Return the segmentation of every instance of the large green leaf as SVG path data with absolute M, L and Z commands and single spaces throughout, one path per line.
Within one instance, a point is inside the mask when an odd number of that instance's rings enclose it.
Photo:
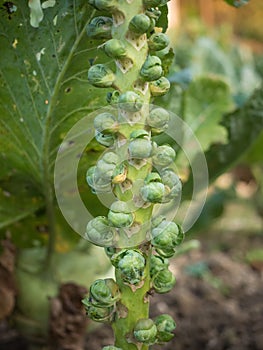
M 226 145 L 215 144 L 211 147 L 206 154 L 211 180 L 224 172 L 238 161 L 254 145 L 261 136 L 263 129 L 263 85 L 257 89 L 244 107 L 226 116 L 225 117 L 222 124 L 227 128 L 229 141 Z
M 198 78 L 192 81 L 186 90 L 181 89 L 178 84 L 173 84 L 169 97 L 168 94 L 163 101 L 163 106 L 172 112 L 180 116 L 186 123 L 187 127 L 191 129 L 199 143 L 203 151 L 207 150 L 211 144 L 219 142 L 223 143 L 227 141 L 227 136 L 226 129 L 220 123 L 224 114 L 230 111 L 233 107 L 229 87 L 222 79 L 208 76 Z M 191 150 L 187 147 L 189 150 L 187 156 L 178 148 L 176 163 L 181 174 L 188 170 L 189 163 L 188 156 L 190 156 L 192 160 L 198 151 L 194 146 Z M 160 143 L 175 143 L 176 140 L 171 140 L 165 135 L 160 135 L 155 139 Z M 189 144 L 192 142 L 190 133 L 184 130 L 184 145 Z M 173 81 L 173 75 L 170 80 Z M 157 103 L 161 102 L 160 99 Z
M 59 146 L 66 133 L 74 123 L 94 109 L 105 105 L 106 90 L 92 87 L 87 80 L 87 72 L 91 62 L 107 61 L 104 55 L 96 48 L 101 42 L 94 42 L 86 36 L 86 26 L 94 13 L 85 0 L 77 0 L 70 2 L 66 1 L 56 2 L 55 6 L 44 10 L 44 17 L 38 28 L 33 28 L 30 22 L 30 10 L 25 0 L 18 3 L 11 14 L 7 6 L 1 8 L 0 31 L 0 45 L 1 49 L 0 66 L 0 149 L 0 196 L 1 202 L 0 211 L 1 227 L 13 223 L 31 214 L 36 210 L 46 205 L 44 200 L 48 187 L 52 189 L 52 180 L 54 163 Z
M 219 78 L 202 77 L 192 81 L 192 82 L 186 92 L 184 104 L 185 104 L 184 115 L 183 114 L 184 120 L 191 128 L 194 132 L 204 151 L 213 143 L 218 142 L 222 143 L 226 142 L 226 131 L 220 124 L 223 114 L 231 110 L 232 106 L 230 91 L 229 86 L 224 81 Z
M 224 116 L 222 124 L 226 127 L 228 134 L 228 140 L 227 144 L 213 144 L 205 154 L 207 161 L 209 176 L 211 182 L 227 170 L 232 167 L 251 150 L 255 151 L 255 147 L 260 146 L 262 138 L 263 126 L 263 86 L 256 90 L 244 107 Z M 193 183 L 191 177 L 184 187 L 184 192 L 185 196 L 190 195 L 192 190 Z M 263 159 L 262 154 L 262 149 L 260 149 L 261 155 L 261 164 Z M 255 156 L 259 162 L 259 153 Z M 198 156 L 194 161 L 198 163 Z M 193 161 L 193 166 L 195 166 Z

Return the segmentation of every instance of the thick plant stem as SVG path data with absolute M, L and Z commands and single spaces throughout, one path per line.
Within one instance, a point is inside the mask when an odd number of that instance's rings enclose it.
M 160 293 L 167 292 L 173 287 L 175 280 L 168 268 L 168 264 L 165 258 L 173 255 L 175 246 L 180 242 L 182 233 L 176 225 L 167 221 L 162 217 L 152 220 L 153 208 L 156 203 L 165 203 L 175 197 L 180 189 L 180 180 L 168 166 L 174 161 L 175 151 L 169 146 L 160 147 L 151 140 L 151 132 L 162 132 L 168 127 L 169 113 L 161 108 L 156 108 L 150 105 L 151 96 L 160 96 L 169 90 L 170 83 L 163 75 L 162 60 L 153 52 L 163 50 L 170 42 L 155 26 L 156 20 L 162 14 L 157 5 L 164 6 L 167 1 L 149 0 L 88 0 L 98 10 L 108 10 L 112 15 L 112 19 L 102 17 L 96 18 L 95 23 L 112 23 L 111 39 L 101 46 L 108 56 L 115 59 L 116 68 L 114 72 L 106 65 L 98 64 L 89 68 L 88 79 L 96 87 L 111 87 L 115 89 L 107 98 L 111 105 L 108 113 L 97 114 L 94 123 L 97 141 L 110 148 L 102 157 L 98 164 L 88 170 L 87 182 L 95 192 L 107 192 L 108 187 L 112 190 L 116 199 L 111 205 L 107 217 L 99 216 L 88 223 L 86 233 L 88 238 L 95 244 L 107 247 L 106 251 L 115 269 L 116 280 L 96 280 L 90 288 L 90 296 L 84 300 L 88 316 L 99 322 L 111 322 L 115 336 L 115 345 L 104 349 L 137 350 L 148 350 L 150 345 L 167 341 L 173 336 L 171 332 L 175 328 L 173 320 L 167 314 L 156 320 L 149 319 L 149 296 L 152 289 Z M 106 38 L 110 32 L 105 32 Z
M 134 341 L 132 331 L 137 321 L 142 318 L 149 318 L 149 302 L 147 294 L 150 288 L 149 265 L 149 261 L 150 253 L 148 256 L 146 267 L 146 277 L 142 286 L 137 287 L 134 288 L 124 283 L 120 274 L 118 270 L 116 270 L 116 281 L 120 289 L 122 297 L 121 298 L 117 305 L 117 316 L 112 324 L 115 336 L 115 346 L 122 348 L 120 349 L 134 350 L 138 350 L 138 345 Z M 140 349 L 146 350 L 148 349 L 148 345 L 143 345 Z
M 147 248 L 143 249 L 146 262 L 145 273 L 145 278 L 139 286 L 129 285 L 123 281 L 120 271 L 116 268 L 116 280 L 121 292 L 121 298 L 117 305 L 117 311 L 116 316 L 112 325 L 115 336 L 115 346 L 119 347 L 126 350 L 138 350 L 139 346 L 133 336 L 133 330 L 137 321 L 140 319 L 149 317 L 149 301 L 147 295 L 150 288 L 150 277 L 149 270 L 151 251 L 148 244 Z M 120 9 L 124 15 L 124 20 L 122 24 L 113 27 L 112 34 L 113 39 L 120 39 L 125 46 L 127 56 L 131 63 L 127 72 L 123 69 L 121 60 L 116 62 L 116 78 L 115 83 L 121 93 L 128 91 L 133 91 L 137 93 L 139 88 L 136 83 L 140 80 L 140 70 L 148 55 L 148 48 L 146 34 L 140 37 L 140 40 L 128 34 L 128 26 L 131 20 L 134 16 L 143 12 L 143 6 L 142 1 L 135 0 L 130 5 L 128 2 L 120 4 Z M 132 124 L 124 123 L 120 124 L 119 136 L 129 139 L 130 133 L 137 129 L 143 129 L 145 126 L 145 117 L 149 112 L 150 93 L 148 88 L 148 84 L 145 84 L 146 87 L 142 96 L 144 105 L 140 111 L 135 113 L 141 115 L 137 124 Z M 127 177 L 132 183 L 139 179 L 143 180 L 150 171 L 152 167 L 151 162 L 147 162 L 146 165 L 138 169 L 128 164 Z M 148 209 L 138 209 L 135 214 L 136 222 L 140 224 L 146 221 L 150 222 L 152 211 L 152 205 Z M 143 227 L 141 232 L 137 234 L 134 242 L 135 248 L 143 250 L 138 246 L 136 246 L 136 241 L 144 241 L 148 227 Z M 121 200 L 125 200 L 125 197 L 131 197 L 135 190 L 134 188 L 129 192 L 124 195 L 117 185 L 114 193 Z M 148 350 L 148 345 L 144 344 L 140 344 L 141 350 Z M 120 114 L 122 114 L 122 106 L 120 105 Z M 132 119 L 132 113 L 128 116 Z M 131 246 L 131 238 L 128 245 Z M 141 46 L 138 49 L 139 42 Z M 122 245 L 125 247 L 125 241 Z

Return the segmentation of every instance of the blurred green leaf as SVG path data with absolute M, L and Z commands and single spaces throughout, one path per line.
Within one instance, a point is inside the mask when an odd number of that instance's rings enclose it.
M 207 150 L 212 143 L 218 142 L 223 143 L 227 141 L 226 132 L 223 126 L 220 124 L 223 114 L 231 110 L 233 106 L 232 104 L 229 86 L 222 80 L 218 78 L 200 77 L 200 78 L 193 80 L 190 84 L 185 94 L 183 119 L 192 130 L 197 138 L 203 149 L 203 150 Z
M 222 124 L 227 129 L 228 135 L 228 144 L 213 144 L 205 154 L 207 161 L 210 180 L 212 182 L 220 175 L 236 164 L 257 141 L 261 136 L 263 128 L 263 88 L 261 87 L 254 92 L 254 93 L 244 107 L 237 110 L 229 114 L 225 115 Z M 184 193 L 186 194 L 191 192 L 192 184 L 192 178 L 184 185 Z M 198 156 L 191 166 L 194 166 L 195 161 L 198 162 Z
M 67 2 L 57 2 L 55 6 L 44 10 L 44 17 L 38 28 L 33 28 L 30 24 L 30 11 L 26 2 L 19 2 L 14 12 L 10 15 L 5 7 L 1 10 L 0 31 L 0 45 L 1 49 L 0 66 L 0 162 L 3 166 L 0 172 L 1 203 L 0 208 L 1 227 L 14 223 L 21 219 L 33 214 L 36 210 L 45 206 L 44 200 L 47 183 L 52 183 L 53 171 L 54 164 L 59 145 L 69 129 L 79 120 L 93 110 L 106 104 L 105 96 L 106 92 L 91 86 L 87 80 L 87 72 L 91 62 L 99 62 L 108 60 L 96 47 L 101 43 L 90 40 L 86 34 L 86 26 L 95 12 L 89 9 L 86 1 L 78 0 L 73 3 Z M 90 161 L 87 157 L 87 166 Z

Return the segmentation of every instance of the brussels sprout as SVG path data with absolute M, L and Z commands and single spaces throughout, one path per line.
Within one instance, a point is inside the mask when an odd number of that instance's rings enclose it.
M 172 248 L 176 247 L 180 242 L 181 244 L 181 237 L 179 238 L 180 235 L 180 229 L 178 225 L 171 221 L 167 221 L 165 220 L 160 223 L 157 227 L 153 228 L 152 233 L 152 245 L 158 248 L 163 249 Z M 178 238 L 179 242 L 178 244 Z
M 153 7 L 152 8 L 148 8 L 145 13 L 150 19 L 155 19 L 153 20 L 157 21 L 161 15 L 161 11 L 157 8 Z
M 90 83 L 96 87 L 110 87 L 114 81 L 115 80 L 115 76 L 113 72 L 108 67 L 103 64 L 97 64 L 92 66 L 91 66 L 88 72 L 88 79 Z
M 180 179 L 177 174 L 176 175 L 172 169 L 165 169 L 165 170 L 161 172 L 162 180 L 164 184 L 165 185 L 169 187 L 170 189 L 169 193 L 166 195 L 166 199 L 172 199 L 180 196 L 182 191 L 182 184 Z
M 146 318 L 144 319 L 139 319 L 136 324 L 134 328 L 134 336 L 137 341 L 142 343 L 149 344 L 154 344 L 156 339 L 157 332 L 157 328 L 155 324 L 151 319 Z
M 156 324 L 158 333 L 157 334 L 158 342 L 167 342 L 171 340 L 174 336 L 174 334 L 172 333 L 175 329 L 176 328 L 176 324 L 171 316 L 167 314 L 157 316 L 154 320 L 155 324 Z
M 161 270 L 154 275 L 152 279 L 152 284 L 156 292 L 161 294 L 164 293 L 169 292 L 174 286 L 176 282 L 176 280 L 174 276 L 171 272 L 171 271 L 167 269 L 162 269 L 164 270 Z
M 119 101 L 120 92 L 117 90 L 115 90 L 115 91 L 107 93 L 107 102 L 113 105 L 118 103 Z
M 144 257 L 139 251 L 131 249 L 124 249 L 119 252 L 113 255 L 111 259 L 112 263 L 116 268 L 120 270 L 124 282 L 134 285 L 138 284 L 140 282 L 144 279 L 144 273 L 146 262 Z
M 168 268 L 169 263 L 168 260 L 158 255 L 153 255 L 151 256 L 150 269 L 150 276 L 152 277 L 158 272 L 161 270 Z
M 98 170 L 96 166 L 92 166 L 94 167 L 89 168 L 86 175 L 86 180 L 88 184 L 91 188 L 93 193 L 108 192 L 112 191 L 111 190 L 111 184 L 110 179 L 106 179 L 99 176 Z
M 93 305 L 91 301 L 87 298 L 86 298 L 82 300 L 82 304 L 83 303 L 87 314 L 90 319 L 97 322 L 102 322 L 102 323 L 111 321 L 113 314 L 114 308 L 112 307 L 100 307 Z
M 117 131 L 118 127 L 117 122 L 115 118 L 111 113 L 107 112 L 103 112 L 95 117 L 94 122 L 94 128 L 99 132 L 104 134 L 113 133 Z
M 106 255 L 110 258 L 116 253 L 116 248 L 114 247 L 105 247 L 104 250 Z
M 88 184 L 91 188 L 94 188 L 94 178 L 96 170 L 96 166 L 94 166 L 90 167 L 87 171 L 86 176 L 86 180 Z
M 143 102 L 143 101 L 139 95 L 132 91 L 127 91 L 119 96 L 118 101 L 120 108 L 121 108 L 127 111 L 134 112 L 138 111 L 142 108 Z
M 175 253 L 175 249 L 173 248 L 168 248 L 170 247 L 164 248 L 163 249 L 157 248 L 155 246 L 155 249 L 156 253 L 160 255 L 161 257 L 165 258 L 169 258 L 173 257 Z
M 108 11 L 111 13 L 116 12 L 114 11 L 118 10 L 118 2 L 115 0 L 88 0 L 88 3 L 97 9 L 103 11 Z
M 176 154 L 174 150 L 171 146 L 167 145 L 163 145 L 154 149 L 152 158 L 153 164 L 156 167 L 165 167 L 169 165 L 175 160 L 175 156 Z
M 154 108 L 147 117 L 147 124 L 152 127 L 155 128 L 164 130 L 167 128 L 170 117 L 170 116 L 169 112 L 162 108 Z
M 147 15 L 143 14 L 137 14 L 139 15 L 135 15 L 131 20 L 128 27 L 130 31 L 137 35 L 141 35 L 145 33 L 146 33 L 150 26 L 151 22 L 150 23 L 150 19 Z
M 165 194 L 165 186 L 162 184 L 160 176 L 156 173 L 152 173 L 148 175 L 144 181 L 145 185 L 141 187 L 140 192 L 142 197 L 145 202 L 157 203 L 161 203 L 163 198 Z
M 144 180 L 145 185 L 146 184 L 150 184 L 152 182 L 160 182 L 162 181 L 160 175 L 158 173 L 154 172 L 153 172 L 149 174 L 148 174 Z
M 156 80 L 160 78 L 163 72 L 162 67 L 162 63 L 159 57 L 155 56 L 151 56 L 149 55 L 144 63 L 141 68 L 140 73 L 140 74 L 144 80 L 148 81 L 152 81 Z
M 158 226 L 164 221 L 166 220 L 165 216 L 161 215 L 153 218 L 152 217 L 151 224 L 152 229 Z
M 153 51 L 157 51 L 161 50 L 165 48 L 169 45 L 169 39 L 167 35 L 163 33 L 154 33 L 148 40 L 148 45 L 150 50 Z
M 115 140 L 115 136 L 111 134 L 105 134 L 98 131 L 95 131 L 95 138 L 97 141 L 97 142 L 106 147 L 109 147 L 113 145 Z
M 112 18 L 103 16 L 98 16 L 100 17 L 94 17 L 91 21 L 87 26 L 87 36 L 95 39 L 110 39 L 111 37 L 111 31 L 113 23 L 113 22 Z
M 112 176 L 115 169 L 119 160 L 119 158 L 117 154 L 113 152 L 108 152 L 104 154 L 100 160 L 98 160 L 96 169 L 97 171 L 95 174 L 97 178 L 97 179 L 101 179 L 105 181 L 106 182 L 111 182 Z
M 109 307 L 114 305 L 116 301 L 120 298 L 120 292 L 118 286 L 114 280 L 110 278 L 106 278 L 108 279 L 99 279 L 93 282 L 91 286 L 90 287 L 90 296 L 92 299 L 92 304 L 99 307 Z
M 154 321 L 157 327 L 157 330 L 160 331 L 169 332 L 173 332 L 176 327 L 176 323 L 175 322 L 171 316 L 167 314 L 163 314 L 158 316 L 154 319 Z
M 85 238 L 92 242 L 93 244 L 104 247 L 109 246 L 113 246 L 116 241 L 117 234 L 115 230 L 111 227 L 107 218 L 103 216 L 99 216 L 89 221 L 87 225 L 86 230 L 84 237 Z
M 120 201 L 115 201 L 117 202 L 113 202 L 111 206 L 108 214 L 108 218 L 112 225 L 119 228 L 124 227 L 129 227 L 133 223 L 134 215 L 131 213 L 129 208 L 126 202 Z
M 170 88 L 170 83 L 168 79 L 164 77 L 161 77 L 161 78 L 155 81 L 151 82 L 149 87 L 151 92 L 152 96 L 156 97 L 165 95 L 169 90 Z
M 109 40 L 105 43 L 104 48 L 105 53 L 110 57 L 115 58 L 121 58 L 126 56 L 126 50 L 124 45 L 121 40 L 116 39 L 112 39 L 110 40 Z
M 130 138 L 131 140 L 128 147 L 129 154 L 131 158 L 140 159 L 142 159 L 147 158 L 151 156 L 152 148 L 152 143 L 150 139 L 150 136 L 146 130 L 141 129 L 139 130 L 135 130 L 135 131 L 131 133 Z

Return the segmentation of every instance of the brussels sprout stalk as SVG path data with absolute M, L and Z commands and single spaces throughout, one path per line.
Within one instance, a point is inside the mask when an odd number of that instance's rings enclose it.
M 154 289 L 159 293 L 163 293 L 171 289 L 176 281 L 168 268 L 167 257 L 173 256 L 178 241 L 179 229 L 164 219 L 157 223 L 152 220 L 153 208 L 156 203 L 168 202 L 175 185 L 169 181 L 164 183 L 161 175 L 154 170 L 172 163 L 176 154 L 169 146 L 157 147 L 151 139 L 151 133 L 164 131 L 169 120 L 169 114 L 162 110 L 155 113 L 150 111 L 150 103 L 152 97 L 164 94 L 169 90 L 169 82 L 163 77 L 162 62 L 154 53 L 160 48 L 158 40 L 169 44 L 165 35 L 155 35 L 154 23 L 157 18 L 150 16 L 152 10 L 159 14 L 158 6 L 164 5 L 166 1 L 147 1 L 143 0 L 123 1 L 92 0 L 88 2 L 98 10 L 107 10 L 112 16 L 111 36 L 108 28 L 105 37 L 100 30 L 99 38 L 109 39 L 102 47 L 107 55 L 115 60 L 115 71 L 99 63 L 89 69 L 89 82 L 96 87 L 119 87 L 107 96 L 107 101 L 113 105 L 113 109 L 117 111 L 115 117 L 108 113 L 99 114 L 94 121 L 97 141 L 110 149 L 92 169 L 87 172 L 87 182 L 95 193 L 106 191 L 111 187 L 116 198 L 110 207 L 107 217 L 99 217 L 92 220 L 87 226 L 86 238 L 96 245 L 104 246 L 115 270 L 116 288 L 109 289 L 115 282 L 97 280 L 90 290 L 90 294 L 83 302 L 87 310 L 88 316 L 100 322 L 110 322 L 114 331 L 115 344 L 106 348 L 124 350 L 148 350 L 150 345 L 170 340 L 173 335 L 170 330 L 161 330 L 159 323 L 149 319 L 149 296 Z M 106 305 L 104 299 L 100 302 L 102 294 L 110 303 Z M 125 159 L 118 162 L 126 151 Z M 166 243 L 172 245 L 166 247 Z

